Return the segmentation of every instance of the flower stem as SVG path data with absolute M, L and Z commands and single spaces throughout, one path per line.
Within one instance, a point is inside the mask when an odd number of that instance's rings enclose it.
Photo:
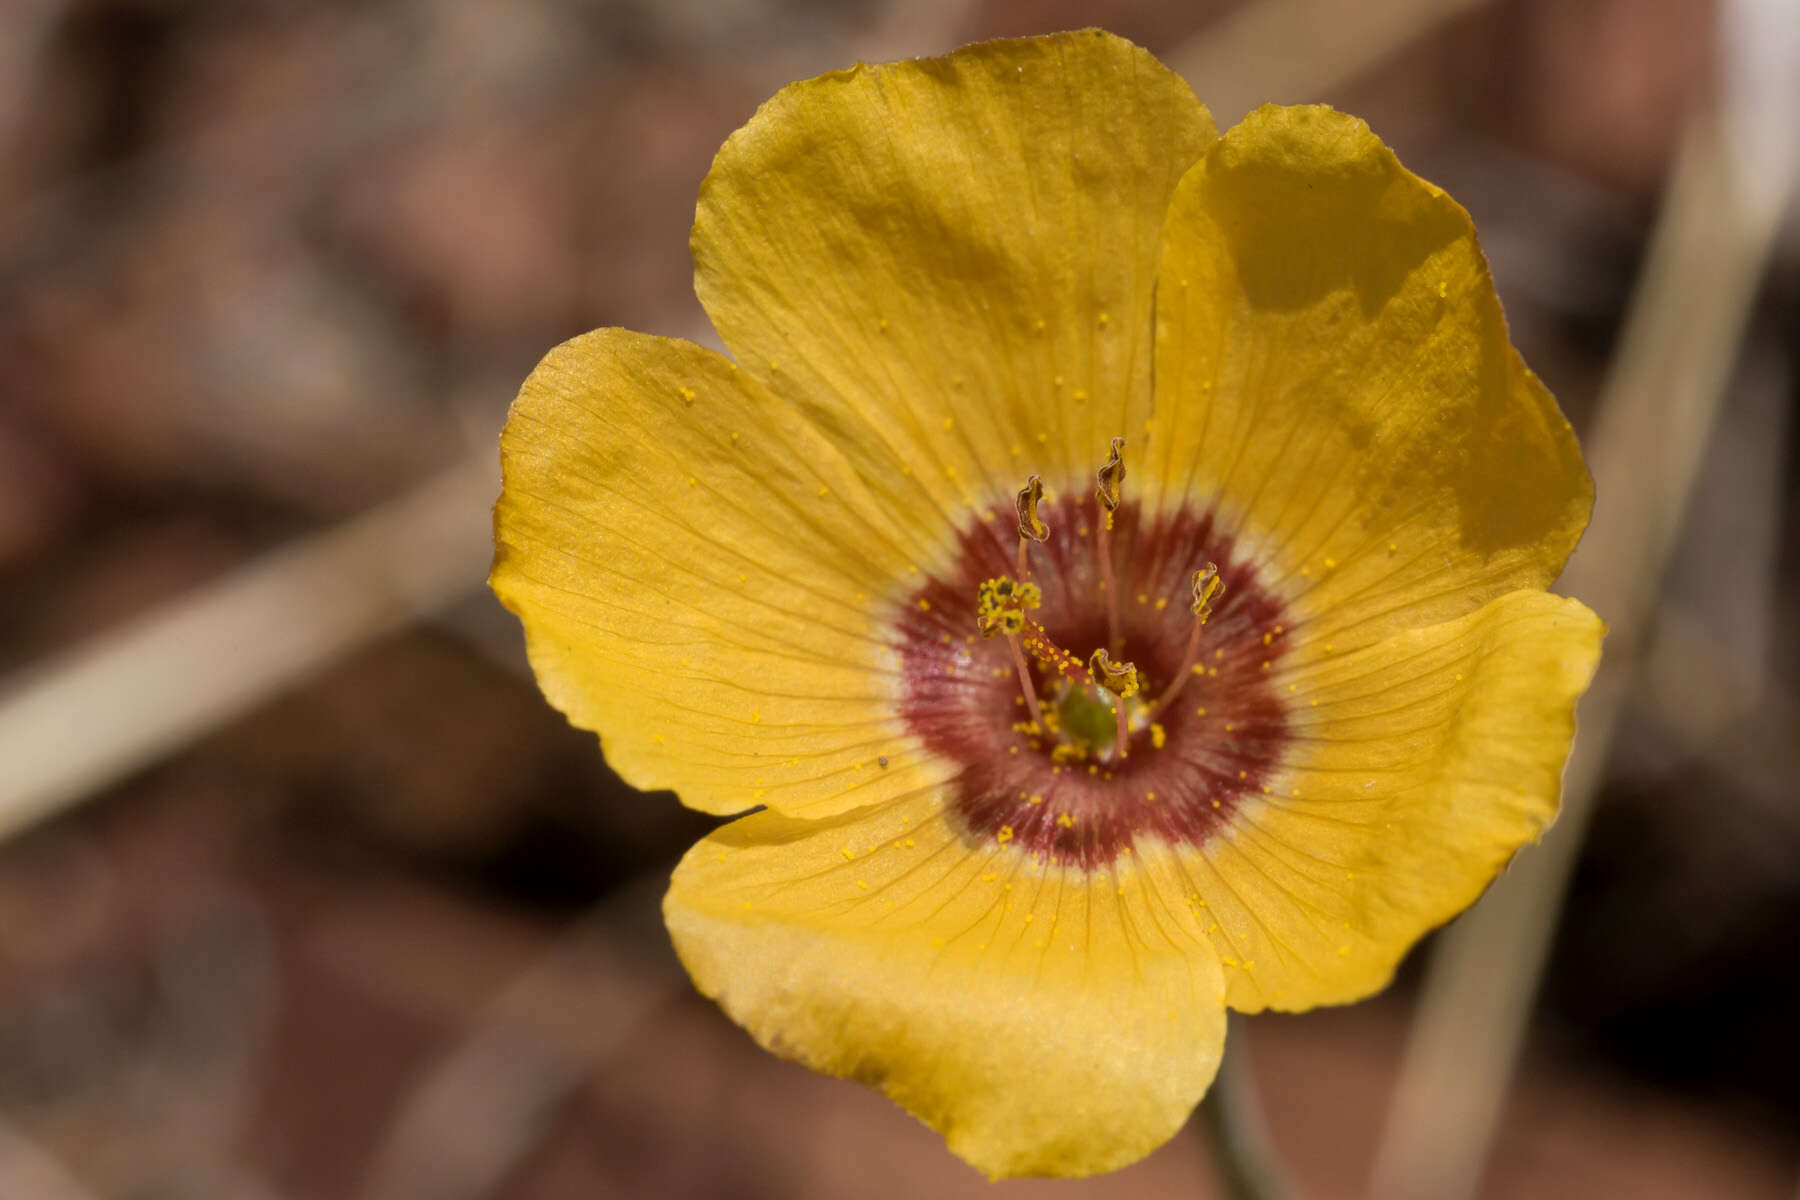
M 1233 1019 L 1226 1053 L 1217 1078 L 1197 1110 L 1195 1124 L 1206 1141 L 1208 1153 L 1215 1170 L 1219 1194 L 1229 1200 L 1289 1200 L 1292 1194 L 1280 1178 L 1256 1096 L 1241 1022 Z

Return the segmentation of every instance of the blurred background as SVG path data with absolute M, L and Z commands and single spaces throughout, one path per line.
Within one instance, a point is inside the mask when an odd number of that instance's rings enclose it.
M 710 821 L 619 785 L 594 747 L 539 699 L 513 622 L 484 590 L 497 432 L 516 385 L 551 344 L 599 324 L 702 337 L 686 243 L 697 187 L 718 144 L 782 83 L 851 63 L 941 52 L 968 40 L 1097 24 L 1138 41 L 1185 73 L 1224 127 L 1261 100 L 1327 101 L 1365 117 L 1406 162 L 1474 212 L 1519 346 L 1582 432 L 1601 490 L 1595 525 L 1563 584 L 1613 623 L 1606 671 L 1586 705 L 1565 820 L 1472 913 L 1414 953 L 1396 986 L 1368 1004 L 1235 1026 L 1285 1173 L 1307 1197 L 1794 1197 L 1800 1164 L 1800 591 L 1800 491 L 1794 480 L 1800 232 L 1791 195 L 1800 140 L 1800 32 L 1789 0 L 1205 0 L 890 0 L 5 0 L 0 19 L 0 1186 L 4 1200 L 982 1196 L 990 1188 L 880 1095 L 775 1061 L 689 990 L 656 911 L 668 868 Z M 1202 1140 L 1191 1130 L 1138 1166 L 1102 1180 L 1001 1185 L 1007 1196 L 1212 1195 Z

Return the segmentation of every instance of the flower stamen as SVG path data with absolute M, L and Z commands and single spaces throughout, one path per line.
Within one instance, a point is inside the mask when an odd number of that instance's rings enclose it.
M 1190 606 L 1194 619 L 1181 665 L 1163 693 L 1150 707 L 1148 715 L 1152 720 L 1175 700 L 1193 672 L 1199 657 L 1202 627 L 1206 624 L 1219 597 L 1223 594 L 1224 586 L 1215 563 L 1208 562 L 1205 567 L 1195 571 L 1192 578 L 1192 600 Z
M 1111 535 L 1115 514 L 1121 499 L 1121 489 L 1126 470 L 1121 455 L 1124 439 L 1116 436 L 1111 439 L 1109 459 L 1097 471 L 1096 502 L 1102 511 L 1097 536 L 1107 619 L 1108 646 L 1116 650 L 1122 650 L 1117 592 L 1111 552 Z
M 1134 664 L 1127 662 L 1114 662 L 1103 646 L 1094 651 L 1089 660 L 1088 669 L 1096 684 L 1114 695 L 1113 709 L 1117 725 L 1113 754 L 1113 758 L 1122 759 L 1128 756 L 1130 730 L 1129 715 L 1126 700 L 1141 691 L 1141 678 Z

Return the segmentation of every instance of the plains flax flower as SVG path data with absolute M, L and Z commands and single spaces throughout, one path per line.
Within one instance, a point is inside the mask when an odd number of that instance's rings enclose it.
M 605 329 L 556 348 L 525 384 L 503 436 L 494 589 L 522 619 L 541 687 L 631 783 L 735 819 L 695 846 L 674 873 L 664 915 L 697 987 L 777 1054 L 881 1086 L 989 1175 L 1094 1173 L 1132 1162 L 1171 1136 L 1209 1085 L 1222 1051 L 1225 1009 L 1299 1009 L 1367 996 L 1421 934 L 1457 913 L 1554 817 L 1576 700 L 1596 664 L 1601 625 L 1581 604 L 1545 593 L 1586 523 L 1592 488 L 1567 422 L 1513 350 L 1467 214 L 1403 167 L 1361 122 L 1323 108 L 1263 108 L 1221 137 L 1183 82 L 1130 43 L 1091 31 L 973 46 L 945 57 L 843 71 L 784 88 L 725 144 L 703 186 L 693 236 L 697 289 L 732 359 L 677 341 Z

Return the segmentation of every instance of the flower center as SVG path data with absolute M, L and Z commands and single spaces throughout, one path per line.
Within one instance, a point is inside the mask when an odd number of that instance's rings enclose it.
M 1069 746 L 1075 759 L 1085 759 L 1098 748 L 1109 745 L 1116 737 L 1115 704 L 1121 702 L 1128 704 L 1128 724 L 1141 725 L 1142 704 L 1136 698 L 1122 699 L 1095 687 L 1064 683 L 1052 709 L 1046 710 L 1047 721 L 1060 746 Z
M 905 678 L 901 717 L 930 750 L 959 765 L 948 798 L 972 839 L 1003 843 L 1047 861 L 1093 869 L 1115 861 L 1145 837 L 1199 845 L 1250 798 L 1268 793 L 1289 741 L 1287 705 L 1271 681 L 1294 624 L 1229 539 L 1216 534 L 1212 514 L 1181 507 L 1150 514 L 1120 494 L 1117 448 L 1092 495 L 1047 498 L 1034 478 L 1012 512 L 991 511 L 961 531 L 953 564 L 916 590 L 898 624 L 896 643 Z

